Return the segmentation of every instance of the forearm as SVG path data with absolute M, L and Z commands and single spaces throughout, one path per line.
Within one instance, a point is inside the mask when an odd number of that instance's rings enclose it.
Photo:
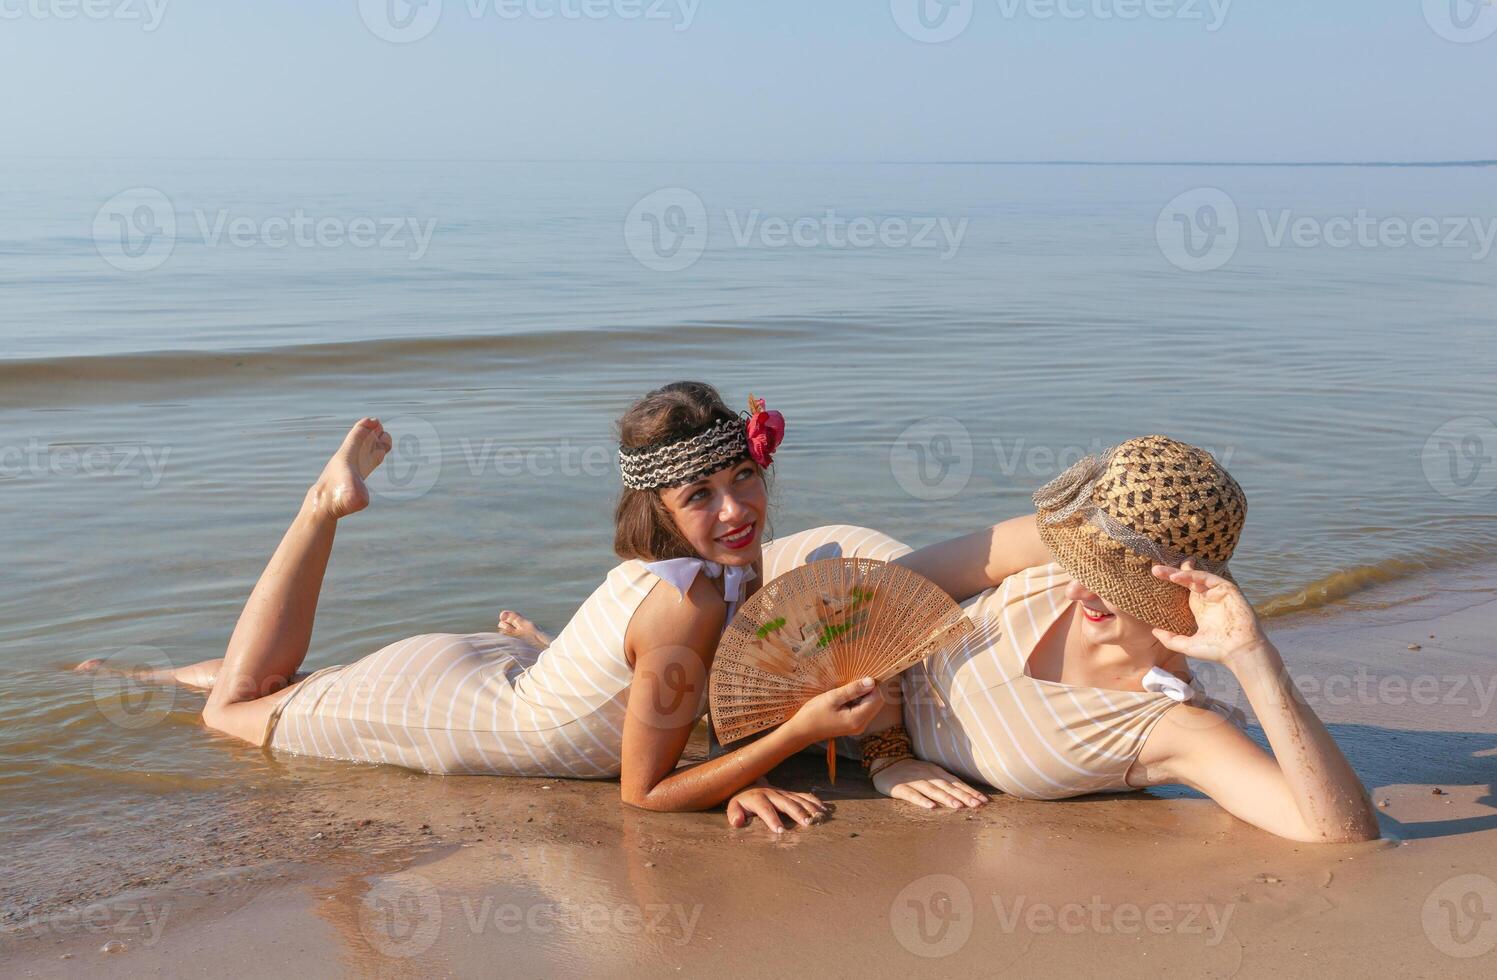
M 996 587 L 1007 577 L 1023 569 L 1050 562 L 1053 558 L 1039 536 L 1035 516 L 1031 514 L 1007 520 L 980 531 L 923 548 L 897 559 L 897 563 L 919 573 L 945 590 L 958 602 L 963 602 L 988 589 Z
M 1369 840 L 1378 837 L 1377 821 L 1365 788 L 1320 719 L 1298 698 L 1277 649 L 1266 642 L 1229 665 L 1242 686 L 1269 741 L 1278 766 L 1309 829 L 1325 841 Z
M 637 796 L 625 795 L 625 802 L 641 808 L 664 812 L 691 812 L 705 810 L 722 804 L 735 794 L 762 779 L 779 764 L 813 742 L 798 736 L 792 726 L 787 724 L 735 751 L 698 765 L 676 769 L 658 781 L 646 792 Z

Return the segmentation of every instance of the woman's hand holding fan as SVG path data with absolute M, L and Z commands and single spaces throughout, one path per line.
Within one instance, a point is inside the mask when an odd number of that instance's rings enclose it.
M 785 724 L 799 738 L 810 744 L 830 739 L 860 735 L 873 720 L 885 703 L 882 693 L 871 678 L 862 678 L 816 696 L 804 702 Z
M 973 632 L 973 624 L 944 590 L 907 568 L 869 559 L 843 559 L 815 561 L 766 583 L 739 611 L 719 642 L 710 677 L 711 715 L 718 737 L 725 745 L 792 720 L 794 735 L 812 742 L 863 732 L 884 703 L 876 686 L 938 651 L 949 648 Z M 829 746 L 829 767 L 835 763 Z

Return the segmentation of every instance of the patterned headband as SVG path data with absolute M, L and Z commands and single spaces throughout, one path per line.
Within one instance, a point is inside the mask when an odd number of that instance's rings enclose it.
M 636 449 L 619 449 L 619 460 L 624 487 L 637 490 L 649 490 L 682 486 L 750 457 L 750 448 L 744 420 L 740 418 L 721 418 L 706 428 L 686 437 Z

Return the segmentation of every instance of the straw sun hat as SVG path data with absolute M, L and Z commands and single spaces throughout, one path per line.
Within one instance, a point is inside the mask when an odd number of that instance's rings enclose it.
M 1246 513 L 1246 498 L 1240 486 L 1205 450 L 1156 434 L 1128 440 L 1100 454 L 1085 457 L 1035 493 L 1039 533 L 1055 559 L 1074 579 L 1118 609 L 1154 626 L 1187 635 L 1196 629 L 1185 588 L 1153 577 L 1150 567 L 1157 563 L 1177 566 L 1189 557 L 1197 567 L 1231 579 L 1227 564 L 1239 539 Z

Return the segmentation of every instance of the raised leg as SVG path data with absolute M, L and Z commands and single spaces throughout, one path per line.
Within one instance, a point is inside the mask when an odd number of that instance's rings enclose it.
M 236 626 L 202 716 L 207 726 L 258 744 L 277 697 L 295 675 L 308 652 L 320 591 L 334 540 L 337 521 L 367 507 L 370 497 L 364 479 L 382 462 L 392 443 L 377 419 L 365 418 L 355 424 L 312 488 L 252 592 Z

